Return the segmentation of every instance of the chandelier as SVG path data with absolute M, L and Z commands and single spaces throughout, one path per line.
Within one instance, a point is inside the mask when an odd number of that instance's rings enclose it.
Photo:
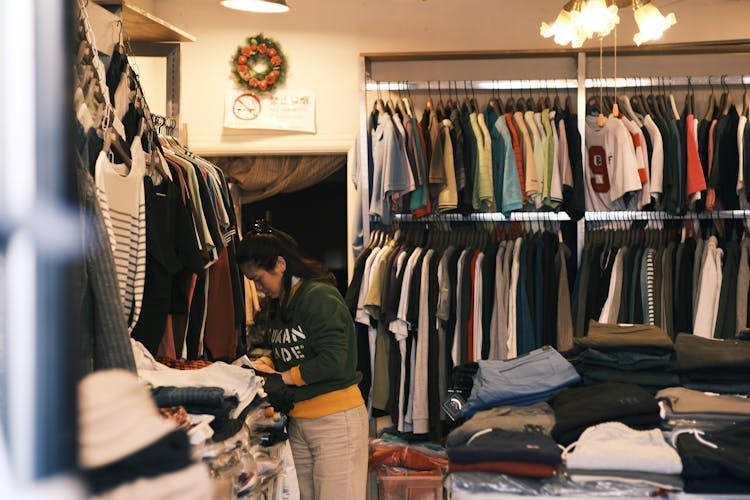
M 660 39 L 664 31 L 676 23 L 676 17 L 672 12 L 665 16 L 648 0 L 570 0 L 562 9 L 553 23 L 542 22 L 540 29 L 541 35 L 546 38 L 553 37 L 555 42 L 560 45 L 570 45 L 574 48 L 580 48 L 585 41 L 596 36 L 601 38 L 607 36 L 619 22 L 618 7 L 632 6 L 635 20 L 639 30 L 633 37 L 634 42 L 639 46 L 645 42 Z

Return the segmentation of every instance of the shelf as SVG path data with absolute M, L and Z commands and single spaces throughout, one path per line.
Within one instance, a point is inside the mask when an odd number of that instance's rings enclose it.
M 121 7 L 123 24 L 125 35 L 133 42 L 193 42 L 197 40 L 196 37 L 139 7 L 120 0 L 96 0 L 96 3 L 105 6 L 117 6 Z

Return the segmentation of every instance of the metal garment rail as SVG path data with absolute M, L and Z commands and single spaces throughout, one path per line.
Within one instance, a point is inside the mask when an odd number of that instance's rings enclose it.
M 514 212 L 508 217 L 501 213 L 473 213 L 464 215 L 462 214 L 434 214 L 416 218 L 411 214 L 394 214 L 392 219 L 396 222 L 520 222 L 543 221 L 569 221 L 571 220 L 568 214 L 563 212 L 558 213 L 552 212 Z
M 719 210 L 709 213 L 703 213 L 689 212 L 683 215 L 674 215 L 664 212 L 623 211 L 597 212 L 586 212 L 584 217 L 586 221 L 621 221 L 644 220 L 674 220 L 697 219 L 746 219 L 750 218 L 750 210 Z
M 464 80 L 404 81 L 371 81 L 366 83 L 366 91 L 386 91 L 427 90 L 432 91 L 445 90 L 449 82 L 455 84 L 465 84 L 458 87 L 452 85 L 451 90 L 463 91 L 465 86 L 466 90 L 484 90 L 573 89 L 578 88 L 578 80 L 572 79 L 516 79 L 494 80 L 476 80 L 468 81 Z M 615 87 L 619 88 L 661 86 L 697 86 L 750 85 L 750 76 L 740 75 L 710 75 L 708 76 L 684 76 L 680 77 L 662 76 L 644 77 L 594 78 L 585 78 L 584 83 L 585 88 Z

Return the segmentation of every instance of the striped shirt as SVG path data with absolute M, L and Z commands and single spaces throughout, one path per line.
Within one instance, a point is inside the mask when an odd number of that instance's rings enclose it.
M 125 165 L 111 163 L 105 152 L 101 152 L 96 162 L 95 180 L 105 222 L 112 246 L 123 313 L 128 325 L 128 332 L 132 332 L 140 315 L 145 280 L 146 242 L 145 192 L 143 182 L 146 166 L 145 154 L 140 143 L 140 138 L 136 137 L 131 146 L 132 163 L 129 171 Z

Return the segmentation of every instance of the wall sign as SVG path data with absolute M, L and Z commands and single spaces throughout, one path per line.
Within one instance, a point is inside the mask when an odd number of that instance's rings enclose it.
M 278 90 L 271 95 L 259 96 L 253 93 L 241 90 L 227 90 L 225 98 L 224 128 L 279 130 L 316 133 L 315 118 L 315 95 L 309 91 Z

